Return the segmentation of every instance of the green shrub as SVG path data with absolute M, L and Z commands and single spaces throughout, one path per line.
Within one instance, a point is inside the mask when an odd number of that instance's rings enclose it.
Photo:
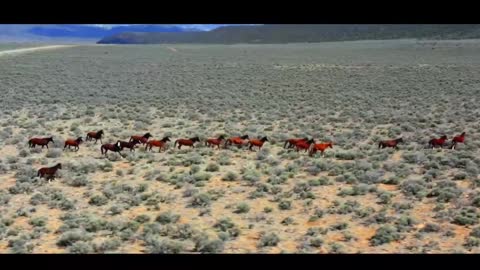
M 223 181 L 236 181 L 238 177 L 239 176 L 235 173 L 230 171 L 231 172 L 227 172 L 227 174 L 225 174 L 222 178 Z
M 90 197 L 89 204 L 92 205 L 99 206 L 106 205 L 108 202 L 108 198 L 103 195 L 97 195 L 91 198 Z
M 270 233 L 266 233 L 262 235 L 259 241 L 258 247 L 276 246 L 280 241 L 280 239 L 275 233 L 271 232 Z
M 282 201 L 280 202 L 279 202 L 278 206 L 280 210 L 287 210 L 291 209 L 291 201 Z
M 310 246 L 314 247 L 319 248 L 323 245 L 324 241 L 320 238 L 316 237 L 318 238 L 314 238 L 309 241 Z
M 164 224 L 175 223 L 180 219 L 180 215 L 176 214 L 171 213 L 173 212 L 168 211 L 168 212 L 161 213 L 161 214 L 157 216 L 156 221 L 157 222 L 161 224 Z
M 82 241 L 78 241 L 74 243 L 68 249 L 70 253 L 77 254 L 89 254 L 94 253 L 94 249 L 91 243 Z
M 387 225 L 380 227 L 376 232 L 374 236 L 370 239 L 370 244 L 373 246 L 377 246 L 392 242 L 393 241 L 398 241 L 402 238 L 400 234 L 398 232 L 396 228 L 390 225 Z
M 210 172 L 214 172 L 219 171 L 220 168 L 219 165 L 218 165 L 214 163 L 209 163 L 206 168 L 205 171 Z
M 81 241 L 88 241 L 90 238 L 86 233 L 84 230 L 78 229 L 74 229 L 76 230 L 69 231 L 62 234 L 57 242 L 57 245 L 61 247 L 67 247 L 72 245 L 76 242 Z
M 476 209 L 471 207 L 465 207 L 460 210 L 460 212 L 455 215 L 452 222 L 453 224 L 462 225 L 474 225 L 478 223 L 479 215 Z
M 150 221 L 150 217 L 147 215 L 142 214 L 142 215 L 137 216 L 134 220 L 139 223 L 144 224 L 142 223 L 146 223 Z
M 250 209 L 250 206 L 248 204 L 244 203 L 241 203 L 237 205 L 235 211 L 234 209 L 234 213 L 240 214 L 243 213 L 248 213 Z
M 182 252 L 185 248 L 184 246 L 181 242 L 173 240 L 155 238 L 153 239 L 148 239 L 145 243 L 147 248 L 147 252 L 149 253 L 156 254 L 177 254 Z
M 211 197 L 209 194 L 205 193 L 201 193 L 199 194 L 195 194 L 192 199 L 190 203 L 191 206 L 196 207 L 205 207 L 210 205 L 211 203 Z

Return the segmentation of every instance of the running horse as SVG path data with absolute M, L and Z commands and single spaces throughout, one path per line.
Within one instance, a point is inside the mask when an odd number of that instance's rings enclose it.
M 447 139 L 447 136 L 445 135 L 441 136 L 443 137 L 438 138 L 434 138 L 429 141 L 429 147 L 434 148 L 437 146 L 443 147 Z
M 325 143 L 313 144 L 310 149 L 309 154 L 311 156 L 312 156 L 318 151 L 320 151 L 322 156 L 324 156 L 324 151 L 328 148 L 333 148 L 333 143 L 331 142 L 327 142 L 329 143 Z
M 132 140 L 136 140 L 138 141 L 143 145 L 147 143 L 148 139 L 152 137 L 152 135 L 148 132 L 142 136 L 136 135 L 131 136 L 129 143 L 130 142 L 134 141 Z
M 378 145 L 379 150 L 381 147 L 382 149 L 388 147 L 393 148 L 397 150 L 398 150 L 398 144 L 404 142 L 402 138 L 396 138 L 398 139 L 388 140 L 380 141 Z
M 205 146 L 212 147 L 214 147 L 216 145 L 218 148 L 219 150 L 221 142 L 225 139 L 225 136 L 223 135 L 221 135 L 217 138 L 211 138 L 206 140 L 205 142 Z
M 54 179 L 56 174 L 57 170 L 62 169 L 61 163 L 58 163 L 58 164 L 52 167 L 46 167 L 39 169 L 37 173 L 37 177 L 44 177 L 49 181 Z
M 178 142 L 178 149 L 181 149 L 181 146 L 191 146 L 189 147 L 194 148 L 194 143 L 200 141 L 199 137 L 192 137 L 194 138 L 184 139 L 179 139 L 174 142 L 174 149 L 176 146 Z
M 46 146 L 48 150 L 48 143 L 50 142 L 54 143 L 53 138 L 54 137 L 47 137 L 45 138 L 32 138 L 28 141 L 29 147 L 34 148 L 35 148 L 36 145 L 42 146 L 43 149 L 45 145 Z
M 231 145 L 234 144 L 238 146 L 239 148 L 244 145 L 245 145 L 245 140 L 248 140 L 249 138 L 249 136 L 248 135 L 244 135 L 240 137 L 232 137 L 226 140 L 224 147 L 227 148 L 227 145 Z
M 249 146 L 249 150 L 254 151 L 252 148 L 255 146 L 259 148 L 259 150 L 260 150 L 265 142 L 269 140 L 267 138 L 266 136 L 260 139 L 251 139 L 249 140 L 247 145 Z
M 152 147 L 157 147 L 159 148 L 159 152 L 160 154 L 161 150 L 166 148 L 166 142 L 170 141 L 170 138 L 167 136 L 160 140 L 151 140 L 147 142 L 145 148 L 145 150 L 146 152 L 148 147 L 148 150 L 152 150 Z
M 127 141 L 119 141 L 120 143 L 120 147 L 122 151 L 125 148 L 129 148 L 131 152 L 132 151 L 135 151 L 135 145 L 140 144 L 140 141 L 136 140 L 132 140 L 134 141 L 125 142 Z
M 103 130 L 98 130 L 100 131 L 94 132 L 95 131 L 89 132 L 87 134 L 85 142 L 86 141 L 93 141 L 91 140 L 95 139 L 95 145 L 99 139 L 102 144 L 102 138 L 104 134 Z
M 296 138 L 287 139 L 284 144 L 284 149 L 288 148 L 292 148 L 295 147 L 296 143 L 300 142 L 301 141 L 306 141 L 304 142 L 308 141 L 308 137 L 304 137 L 306 138 L 300 138 L 302 139 Z
M 300 141 L 295 144 L 296 151 L 299 152 L 299 150 L 305 150 L 303 151 L 307 152 L 311 145 L 315 142 L 313 138 L 307 141 Z
M 77 139 L 67 139 L 65 142 L 63 151 L 64 150 L 65 150 L 67 146 L 70 150 L 72 146 L 76 149 L 77 152 L 79 150 L 79 146 L 83 141 L 82 137 L 78 137 Z
M 467 133 L 463 132 L 462 134 L 455 136 L 452 140 L 451 145 L 451 149 L 455 149 L 456 145 L 459 143 L 464 143 L 465 139 L 465 134 Z
M 118 141 L 114 144 L 103 144 L 101 147 L 101 153 L 106 155 L 107 157 L 107 152 L 109 151 L 116 152 L 120 152 L 122 149 L 120 143 L 120 141 Z

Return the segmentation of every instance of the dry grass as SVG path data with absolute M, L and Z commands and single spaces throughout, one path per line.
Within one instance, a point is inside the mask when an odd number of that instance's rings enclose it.
M 235 253 L 398 253 L 479 252 L 473 229 L 478 226 L 480 199 L 478 172 L 479 158 L 478 108 L 479 43 L 457 46 L 437 45 L 436 51 L 411 41 L 380 42 L 325 44 L 205 46 L 85 46 L 0 58 L 0 90 L 4 95 L 0 126 L 0 253 L 98 253 L 109 252 L 132 253 L 205 253 L 212 252 Z M 173 139 L 167 152 L 146 152 L 142 146 L 131 153 L 100 155 L 100 143 L 85 142 L 78 152 L 63 150 L 63 141 L 101 128 L 105 131 L 104 144 L 150 132 L 156 140 L 168 135 Z M 261 152 L 232 148 L 219 150 L 205 147 L 204 140 L 222 135 L 233 136 L 247 134 L 251 137 L 269 136 Z M 285 138 L 306 136 L 335 143 L 322 157 L 282 150 Z M 423 149 L 431 136 L 458 134 L 467 131 L 467 142 L 453 151 Z M 58 179 L 49 183 L 32 177 L 39 167 L 52 166 L 58 162 L 64 164 Z M 54 136 L 55 145 L 48 150 L 32 150 L 25 144 L 31 136 Z M 172 149 L 174 139 L 199 136 L 202 141 L 195 149 Z M 405 140 L 398 151 L 377 148 L 377 140 L 400 136 Z

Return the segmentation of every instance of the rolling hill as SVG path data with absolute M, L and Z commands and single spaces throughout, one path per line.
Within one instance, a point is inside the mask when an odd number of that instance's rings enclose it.
M 125 32 L 107 36 L 96 43 L 103 44 L 150 44 L 173 43 L 194 43 L 217 44 L 256 43 L 260 44 L 277 43 L 290 43 L 359 40 L 378 39 L 428 38 L 433 39 L 467 39 L 480 37 L 480 24 L 456 24 L 452 25 L 428 24 L 417 25 L 411 24 L 362 24 L 358 25 L 350 24 L 296 25 L 278 25 L 234 26 L 226 26 L 204 32 L 149 32 Z

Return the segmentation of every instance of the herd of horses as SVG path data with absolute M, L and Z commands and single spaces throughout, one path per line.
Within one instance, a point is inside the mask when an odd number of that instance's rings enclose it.
M 116 152 L 120 152 L 125 148 L 135 151 L 136 146 L 141 144 L 145 146 L 145 151 L 151 151 L 153 147 L 159 148 L 159 152 L 167 149 L 167 142 L 171 141 L 169 135 L 159 140 L 151 139 L 153 136 L 149 133 L 142 135 L 132 135 L 128 141 L 119 140 L 115 143 L 103 144 L 102 139 L 104 132 L 103 130 L 88 132 L 85 141 L 91 141 L 95 140 L 95 145 L 99 139 L 101 144 L 100 150 L 102 155 L 107 155 L 107 151 Z M 205 146 L 219 149 L 222 144 L 226 148 L 233 145 L 239 148 L 246 146 L 249 150 L 254 151 L 253 147 L 257 147 L 259 151 L 268 139 L 266 136 L 259 139 L 254 138 L 250 139 L 248 135 L 226 138 L 223 134 L 216 138 L 209 138 L 205 140 Z M 312 138 L 304 137 L 306 138 L 291 138 L 284 141 L 283 149 L 294 149 L 298 152 L 302 150 L 312 156 L 319 151 L 323 157 L 326 149 L 333 148 L 333 142 L 318 143 Z M 37 176 L 46 178 L 49 180 L 54 179 L 57 170 L 61 169 L 61 163 L 51 167 L 45 167 L 38 170 Z M 194 148 L 194 144 L 200 142 L 199 136 L 185 139 L 184 138 L 175 140 L 174 147 L 179 149 L 183 146 L 187 146 Z M 54 143 L 53 137 L 47 137 L 43 138 L 33 138 L 28 141 L 29 147 L 33 148 L 37 145 L 48 148 L 50 142 Z M 402 137 L 397 139 L 380 141 L 378 145 L 378 149 L 391 148 L 398 149 L 398 144 L 404 142 Z M 438 147 L 442 148 L 446 146 L 448 136 L 444 135 L 439 138 L 434 138 L 428 141 L 428 147 L 432 149 Z M 68 146 L 69 150 L 73 147 L 78 152 L 80 144 L 84 141 L 81 136 L 76 139 L 67 139 L 64 144 L 64 151 Z M 464 143 L 465 139 L 465 131 L 461 134 L 453 137 L 449 147 L 454 150 L 458 143 Z

